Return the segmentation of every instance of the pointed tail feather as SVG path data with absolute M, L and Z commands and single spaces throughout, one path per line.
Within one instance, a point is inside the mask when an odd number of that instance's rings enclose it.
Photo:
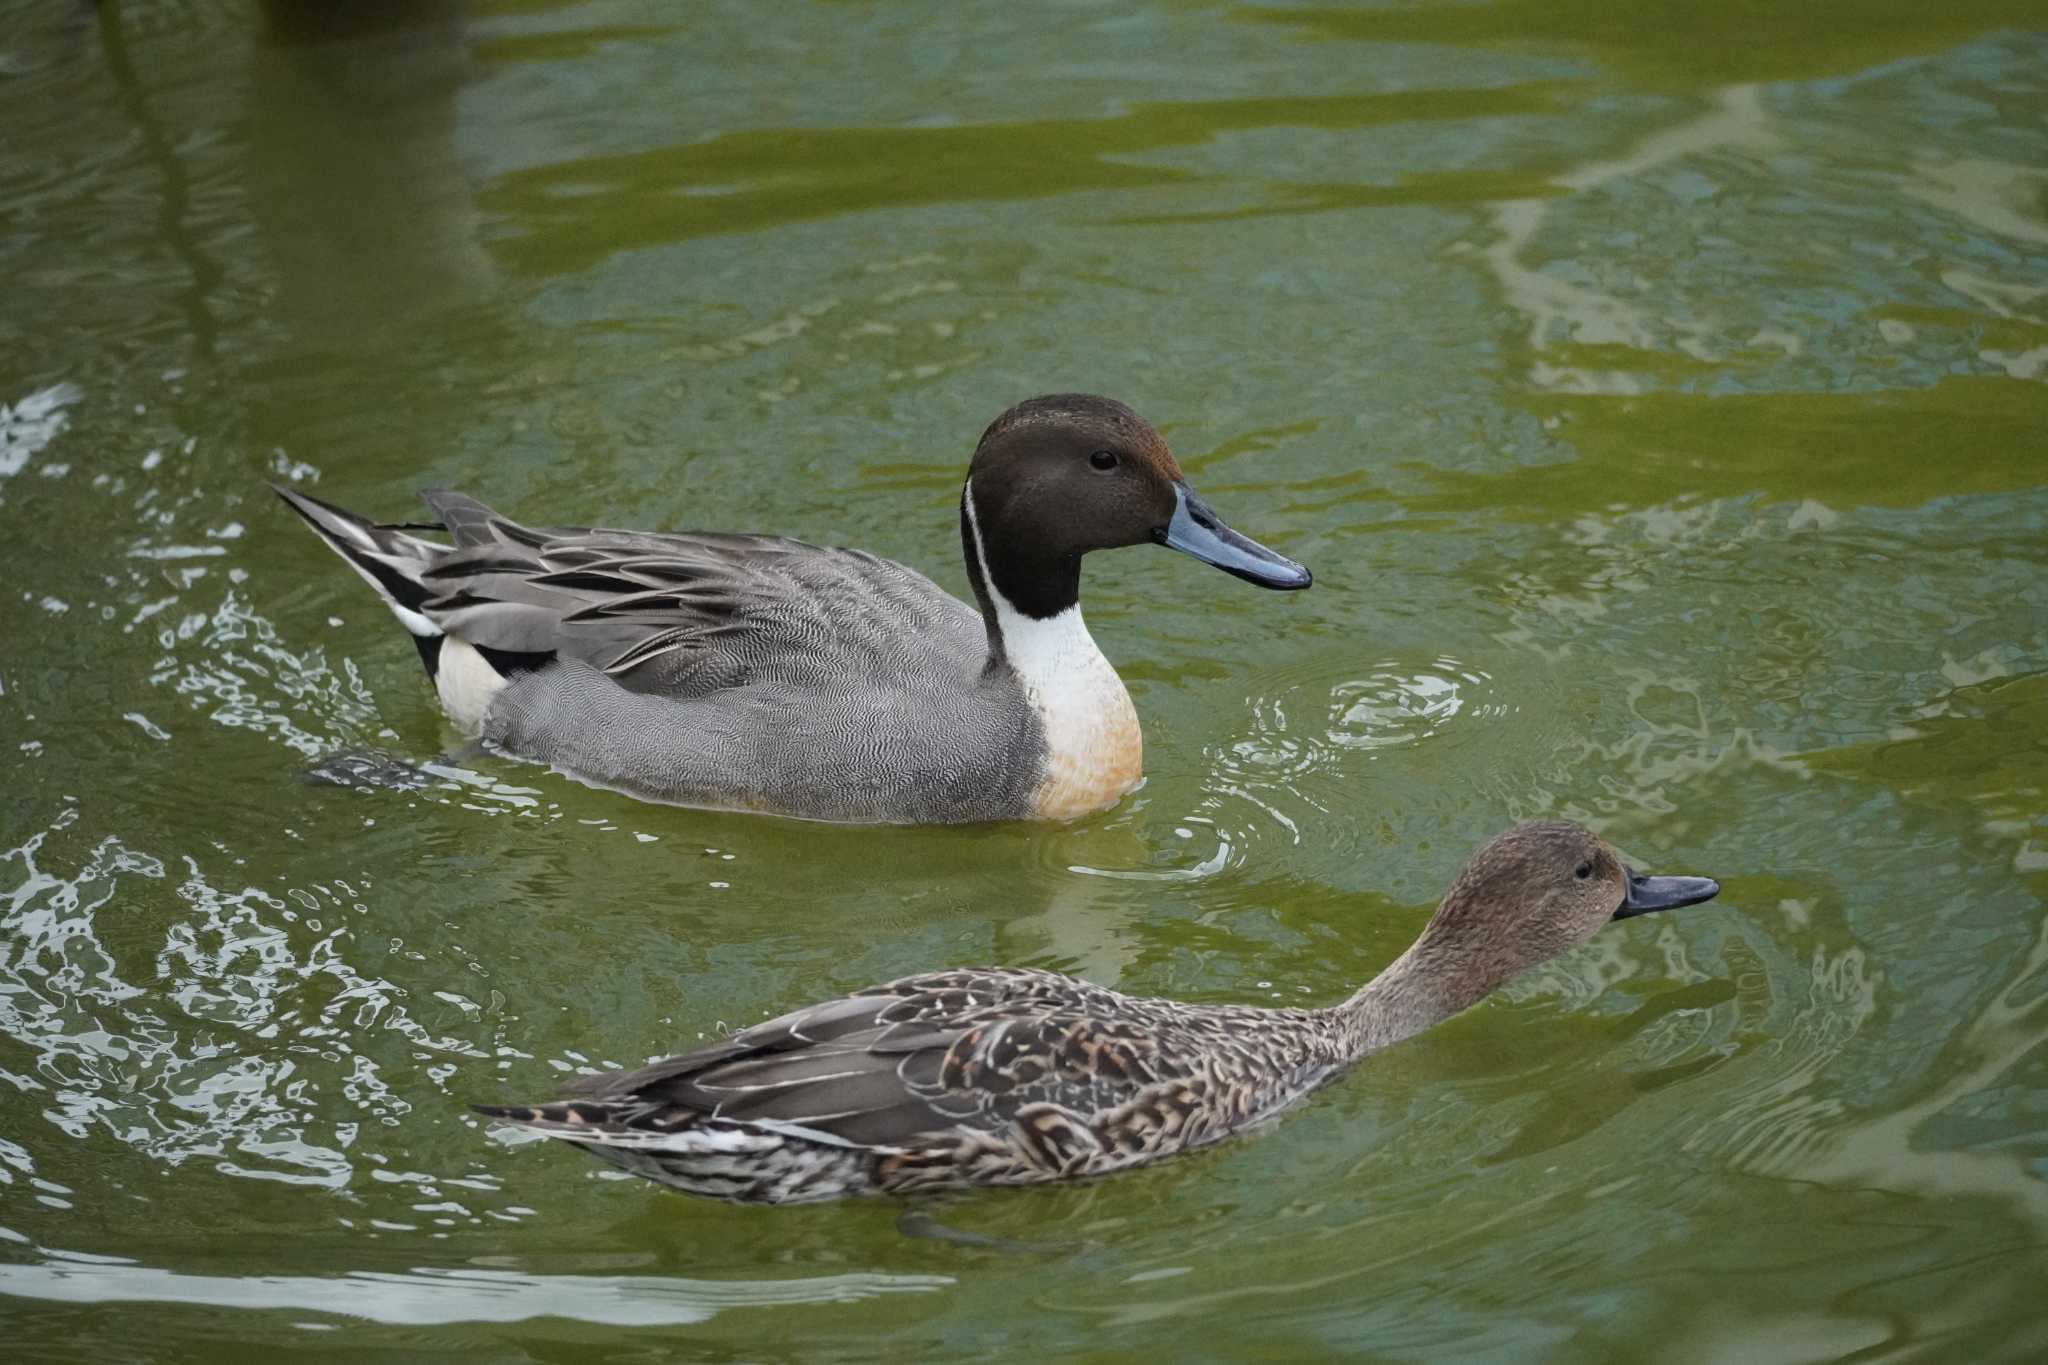
M 445 547 L 415 538 L 398 527 L 378 525 L 346 510 L 299 491 L 273 484 L 273 491 L 374 588 L 406 629 L 418 640 L 437 640 L 444 632 L 422 611 L 426 603 L 440 593 L 421 582 L 421 577 L 445 551 Z
M 604 1106 L 569 1102 L 552 1102 L 530 1105 L 471 1104 L 469 1108 L 483 1116 L 523 1126 L 548 1126 L 562 1128 L 578 1126 L 593 1126 L 608 1121 L 609 1115 Z
M 637 1105 L 620 1106 L 583 1100 L 567 1100 L 528 1105 L 471 1104 L 475 1113 L 521 1128 L 577 1143 L 599 1146 L 669 1148 L 696 1145 L 691 1136 L 679 1136 L 696 1127 L 702 1116 L 696 1112 L 679 1109 L 664 1111 L 655 1106 Z M 734 1140 L 725 1134 L 708 1139 L 712 1146 L 731 1146 Z

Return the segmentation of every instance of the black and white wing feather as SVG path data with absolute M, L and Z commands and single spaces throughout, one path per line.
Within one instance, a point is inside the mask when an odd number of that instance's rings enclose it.
M 766 535 L 710 533 L 662 534 L 576 528 L 540 529 L 513 523 L 467 495 L 438 489 L 423 495 L 454 543 L 446 546 L 413 535 L 424 527 L 377 525 L 292 488 L 277 492 L 381 594 L 415 637 L 441 633 L 477 648 L 503 672 L 560 658 L 584 662 L 630 690 L 687 699 L 759 681 L 793 683 L 898 676 L 914 665 L 917 641 L 951 651 L 982 636 L 978 615 L 916 571 L 870 554 Z

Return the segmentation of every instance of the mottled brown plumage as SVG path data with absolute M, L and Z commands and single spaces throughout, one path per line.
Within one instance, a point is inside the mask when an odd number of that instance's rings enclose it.
M 1027 1184 L 1107 1173 L 1212 1142 L 1283 1110 L 1356 1061 L 1473 1004 L 1511 976 L 1586 940 L 1612 919 L 1704 900 L 1719 891 L 1707 878 L 1641 878 L 1593 833 L 1570 823 L 1525 823 L 1487 843 L 1464 868 L 1415 945 L 1343 1004 L 1315 1009 L 1206 1005 L 1133 997 L 1057 973 L 1024 968 L 958 969 L 905 978 L 763 1022 L 715 1045 L 628 1072 L 586 1077 L 574 1097 L 535 1106 L 478 1106 L 482 1113 L 577 1144 L 617 1165 L 686 1191 L 740 1202 L 795 1203 L 861 1193 Z

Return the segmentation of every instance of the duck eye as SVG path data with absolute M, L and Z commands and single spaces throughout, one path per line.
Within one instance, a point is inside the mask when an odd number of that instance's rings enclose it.
M 1089 461 L 1092 467 L 1098 472 L 1107 472 L 1117 467 L 1118 459 L 1116 454 L 1107 450 L 1096 450 L 1090 454 Z
M 1592 874 L 1592 865 L 1588 862 L 1582 863 L 1575 869 L 1575 877 L 1581 880 L 1585 880 L 1590 878 Z

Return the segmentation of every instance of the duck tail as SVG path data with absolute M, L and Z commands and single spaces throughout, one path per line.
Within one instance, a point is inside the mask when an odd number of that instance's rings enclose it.
M 573 1110 L 569 1102 L 557 1102 L 529 1105 L 470 1104 L 469 1108 L 479 1115 L 515 1125 L 549 1125 L 556 1126 L 585 1125 L 604 1122 L 604 1116 L 597 1106 L 585 1105 Z
M 414 639 L 430 676 L 435 675 L 443 631 L 425 612 L 427 602 L 440 594 L 423 582 L 421 576 L 447 549 L 406 533 L 410 529 L 429 529 L 380 525 L 300 491 L 273 484 L 273 491 L 317 533 L 358 575 L 368 582 Z
M 673 1110 L 666 1123 L 644 1124 L 652 1107 L 641 1101 L 622 1105 L 585 1099 L 571 1099 L 529 1105 L 472 1104 L 470 1108 L 480 1115 L 517 1127 L 590 1146 L 616 1146 L 620 1147 L 690 1145 L 688 1130 L 694 1127 L 697 1114 Z

